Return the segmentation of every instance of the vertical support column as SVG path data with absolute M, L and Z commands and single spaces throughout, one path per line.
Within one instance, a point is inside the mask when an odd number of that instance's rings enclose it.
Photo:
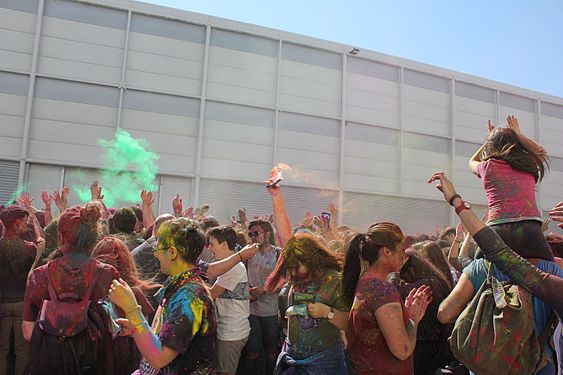
M 342 56 L 341 102 L 341 114 L 340 137 L 339 184 L 337 207 L 338 207 L 338 223 L 343 223 L 344 186 L 345 150 L 345 137 L 347 113 L 346 109 L 347 105 L 347 53 L 343 53 Z
M 497 88 L 497 90 L 495 90 L 495 117 L 496 119 L 494 124 L 492 124 L 496 127 L 500 126 L 500 92 Z
M 542 140 L 541 125 L 541 100 L 537 98 L 535 106 L 535 137 L 538 143 L 542 144 L 543 138 Z M 542 200 L 542 184 L 536 184 L 536 198 L 539 209 L 543 212 Z M 550 210 L 550 207 L 546 208 Z
M 277 65 L 275 93 L 274 114 L 274 124 L 272 144 L 272 163 L 274 164 L 278 162 L 277 157 L 277 144 L 278 140 L 279 118 L 279 99 L 280 91 L 281 69 L 281 63 L 283 43 L 281 39 L 278 42 L 278 50 Z
M 197 149 L 196 164 L 196 170 L 192 194 L 192 207 L 198 207 L 199 203 L 199 194 L 202 158 L 203 138 L 205 115 L 206 101 L 208 68 L 209 60 L 210 41 L 211 33 L 211 24 L 206 24 L 206 34 L 204 52 L 203 69 L 199 115 Z
M 128 14 L 127 25 L 125 39 L 123 55 L 123 59 L 121 77 L 119 87 L 119 98 L 117 120 L 117 129 L 121 128 L 122 114 L 123 100 L 124 92 L 126 89 L 126 85 L 125 80 L 127 61 L 128 49 L 132 11 L 129 9 Z
M 61 169 L 61 175 L 60 179 L 59 190 L 62 190 L 64 186 L 64 182 L 66 173 L 66 169 L 65 166 L 62 166 Z
M 45 0 L 39 0 L 38 5 L 33 48 L 32 57 L 32 62 L 30 72 L 27 95 L 26 107 L 24 121 L 24 125 L 21 148 L 18 181 L 18 185 L 21 186 L 24 181 L 29 142 L 30 129 L 31 125 L 31 116 L 34 94 L 38 57 L 39 48 L 44 10 Z
M 399 134 L 398 157 L 399 179 L 397 183 L 398 184 L 397 188 L 398 192 L 402 194 L 404 189 L 403 190 L 404 172 L 403 161 L 404 127 L 404 88 L 404 67 L 402 66 L 400 67 L 399 86 L 399 127 L 400 129 Z
M 157 218 L 161 213 L 161 207 L 163 207 L 162 202 L 162 186 L 163 184 L 162 179 L 162 175 L 158 176 L 159 181 L 158 186 L 159 186 L 158 195 L 157 213 Z
M 455 99 L 456 95 L 455 90 L 455 86 L 456 82 L 454 77 L 450 81 L 450 132 L 451 138 L 450 161 L 450 173 L 452 181 L 456 181 L 456 137 L 455 114 Z M 454 210 L 450 210 L 449 217 L 449 224 L 453 226 L 455 223 L 457 216 Z

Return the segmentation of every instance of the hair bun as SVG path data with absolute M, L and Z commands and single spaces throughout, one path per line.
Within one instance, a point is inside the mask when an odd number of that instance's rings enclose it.
M 101 206 L 99 202 L 93 202 L 88 202 L 82 209 L 81 207 L 80 213 L 81 221 L 86 224 L 93 224 L 97 222 L 101 217 Z

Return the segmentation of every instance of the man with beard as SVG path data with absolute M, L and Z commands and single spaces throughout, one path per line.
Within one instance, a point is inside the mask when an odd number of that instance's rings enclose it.
M 259 248 L 257 255 L 249 260 L 247 265 L 250 288 L 250 314 L 249 318 L 251 330 L 246 347 L 245 366 L 245 374 L 271 374 L 273 370 L 279 350 L 278 301 L 278 291 L 268 293 L 263 289 L 267 278 L 275 268 L 280 251 L 281 250 L 270 243 L 273 236 L 273 228 L 268 221 L 258 219 L 250 222 L 248 234 L 254 244 L 258 244 Z

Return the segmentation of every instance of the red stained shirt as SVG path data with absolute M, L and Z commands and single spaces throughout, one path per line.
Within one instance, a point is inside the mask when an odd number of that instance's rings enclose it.
M 390 352 L 374 313 L 382 306 L 389 303 L 400 303 L 403 310 L 403 319 L 406 326 L 409 319 L 408 314 L 402 302 L 399 292 L 395 286 L 390 283 L 371 277 L 361 277 L 357 285 L 354 303 L 350 312 L 350 318 L 348 326 L 349 341 L 348 346 L 353 373 L 359 375 L 377 375 L 382 374 L 410 375 L 414 372 L 413 355 L 402 362 Z
M 536 203 L 535 188 L 535 180 L 532 174 L 514 169 L 506 161 L 497 159 L 490 159 L 479 163 L 477 170 L 478 175 L 482 180 L 488 203 L 489 209 L 487 224 L 497 224 L 527 220 L 537 220 L 541 221 L 541 215 Z

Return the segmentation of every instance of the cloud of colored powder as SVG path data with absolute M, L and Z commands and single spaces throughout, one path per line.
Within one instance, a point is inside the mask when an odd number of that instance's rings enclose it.
M 22 184 L 24 185 L 19 185 L 15 191 L 12 194 L 9 199 L 6 203 L 8 205 L 12 204 L 12 202 L 16 201 L 19 196 L 23 193 L 27 192 L 28 188 L 27 184 Z
M 149 144 L 146 140 L 133 138 L 126 130 L 118 129 L 113 140 L 99 140 L 98 143 L 103 149 L 102 159 L 104 163 L 103 169 L 100 171 L 99 184 L 103 188 L 104 202 L 108 207 L 114 207 L 116 203 L 140 203 L 140 191 L 144 189 L 154 191 L 159 187 L 154 183 L 158 172 L 156 161 L 160 158 L 156 153 L 147 150 Z M 91 181 L 84 181 L 72 188 L 82 203 L 87 203 L 91 199 L 90 186 Z

